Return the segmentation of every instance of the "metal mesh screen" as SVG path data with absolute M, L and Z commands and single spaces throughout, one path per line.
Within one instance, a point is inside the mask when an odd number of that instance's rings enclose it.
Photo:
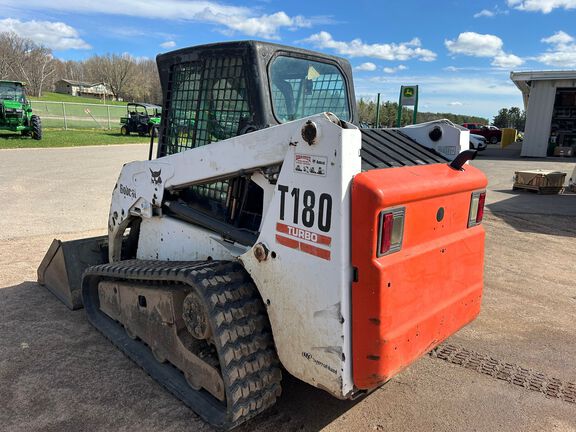
M 244 65 L 241 57 L 210 57 L 203 61 L 184 63 L 173 66 L 170 76 L 165 108 L 167 122 L 163 137 L 164 154 L 172 154 L 232 137 L 237 135 L 240 126 L 252 116 L 248 102 Z
M 173 66 L 170 75 L 167 96 L 165 101 L 166 125 L 162 138 L 162 154 L 172 154 L 236 136 L 240 128 L 252 116 L 248 101 L 248 96 L 244 65 L 241 57 L 232 56 L 230 57 L 211 57 L 195 62 L 184 63 Z M 193 186 L 190 191 L 195 195 L 194 201 L 210 212 L 225 218 L 229 181 L 220 181 L 215 183 Z

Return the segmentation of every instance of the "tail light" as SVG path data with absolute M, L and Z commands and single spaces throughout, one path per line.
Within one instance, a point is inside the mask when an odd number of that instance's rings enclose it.
M 405 208 L 397 208 L 399 209 L 387 210 L 380 212 L 379 217 L 378 239 L 377 248 L 377 258 L 400 250 L 402 245 L 405 213 Z
M 486 193 L 485 191 L 471 193 L 472 194 L 469 215 L 468 223 L 468 227 L 472 227 L 477 225 L 481 223 L 483 218 L 484 208 Z

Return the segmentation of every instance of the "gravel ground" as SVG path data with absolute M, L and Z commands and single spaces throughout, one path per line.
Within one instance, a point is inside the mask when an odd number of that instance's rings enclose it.
M 104 234 L 111 190 L 122 163 L 146 156 L 146 145 L 35 150 L 1 150 L 0 193 L 5 199 L 0 226 L 0 431 L 110 431 L 167 431 L 212 430 L 123 355 L 89 325 L 82 311 L 71 312 L 35 281 L 37 267 L 53 237 L 69 239 Z M 489 150 L 473 163 L 486 171 L 490 181 L 485 227 L 487 231 L 485 299 L 480 317 L 448 341 L 504 362 L 576 384 L 576 344 L 575 339 L 576 293 L 574 257 L 574 240 L 576 236 L 576 195 L 548 196 L 510 192 L 513 170 L 539 168 L 573 172 L 574 161 L 550 160 L 522 160 Z M 238 429 L 242 431 L 317 431 L 378 430 L 401 431 L 576 431 L 576 404 L 513 385 L 485 374 L 432 357 L 425 357 L 373 394 L 356 401 L 341 401 L 287 376 L 283 383 L 284 392 L 279 404 L 268 413 Z

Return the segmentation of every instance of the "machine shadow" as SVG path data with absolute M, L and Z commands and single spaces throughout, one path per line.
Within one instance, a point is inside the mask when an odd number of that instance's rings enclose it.
M 86 417 L 72 409 L 62 420 L 69 425 L 82 425 L 85 430 L 98 430 L 107 425 L 115 429 L 126 427 L 130 430 L 164 430 L 172 422 L 171 430 L 213 430 L 162 387 L 145 374 L 139 367 L 126 357 L 89 324 L 82 309 L 71 311 L 51 293 L 34 281 L 26 281 L 16 285 L 0 289 L 0 356 L 11 359 L 3 377 L 10 377 L 9 382 L 0 375 L 0 387 L 31 401 L 37 389 L 46 389 L 45 397 L 50 401 L 50 406 L 68 406 L 72 398 L 78 403 L 89 404 L 92 411 L 106 413 L 106 421 L 96 416 Z M 363 400 L 347 401 L 338 400 L 327 393 L 302 382 L 283 371 L 283 393 L 275 407 L 235 429 L 239 432 L 276 430 L 281 431 L 319 431 Z M 23 410 L 18 400 L 7 399 L 7 408 L 15 413 L 15 429 L 29 420 L 40 422 L 55 416 L 45 409 Z M 158 418 L 150 418 L 154 412 L 163 412 Z M 22 384 L 37 379 L 34 386 Z M 121 410 L 127 406 L 131 407 L 130 414 Z M 43 371 L 41 379 L 36 378 L 39 369 Z M 56 369 L 49 365 L 59 365 Z
M 492 214 L 506 223 L 517 231 L 522 232 L 568 237 L 576 237 L 576 226 L 574 222 L 576 215 L 576 194 L 556 195 L 538 195 L 534 193 L 525 191 L 517 191 L 501 190 L 496 192 L 511 194 L 510 198 L 486 205 Z
M 315 432 L 323 429 L 362 401 L 364 396 L 352 401 L 340 400 L 335 398 L 324 391 L 311 386 L 295 378 L 283 371 L 282 389 L 283 393 L 276 406 L 272 409 L 235 430 L 239 432 L 260 431 L 306 431 Z

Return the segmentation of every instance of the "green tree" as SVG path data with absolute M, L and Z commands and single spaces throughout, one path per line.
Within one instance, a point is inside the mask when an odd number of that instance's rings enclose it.
M 517 107 L 512 107 L 510 108 L 503 108 L 499 110 L 498 114 L 494 117 L 493 124 L 500 128 L 513 128 L 524 131 L 526 119 L 526 115 L 525 111 Z
M 357 104 L 358 111 L 359 121 L 366 124 L 371 125 L 375 122 L 375 110 L 376 104 L 372 101 L 366 101 L 361 98 Z
M 514 128 L 518 130 L 524 130 L 526 117 L 525 111 L 517 107 L 513 107 L 509 109 L 510 121 L 510 127 Z
M 499 128 L 504 128 L 509 127 L 510 121 L 510 114 L 508 109 L 506 108 L 502 108 L 494 118 L 493 121 L 493 125 Z
M 466 122 L 475 123 L 488 124 L 489 120 L 484 117 L 447 113 L 417 112 L 417 122 L 419 123 L 442 119 L 447 119 L 456 124 L 461 124 Z M 397 102 L 387 101 L 381 103 L 379 121 L 381 127 L 395 127 L 397 120 L 397 110 L 398 106 Z M 358 114 L 360 123 L 364 123 L 373 126 L 375 125 L 376 105 L 375 101 L 367 101 L 361 98 L 357 103 Z M 403 108 L 402 112 L 401 121 L 402 126 L 411 124 L 413 119 L 413 109 L 409 108 Z

